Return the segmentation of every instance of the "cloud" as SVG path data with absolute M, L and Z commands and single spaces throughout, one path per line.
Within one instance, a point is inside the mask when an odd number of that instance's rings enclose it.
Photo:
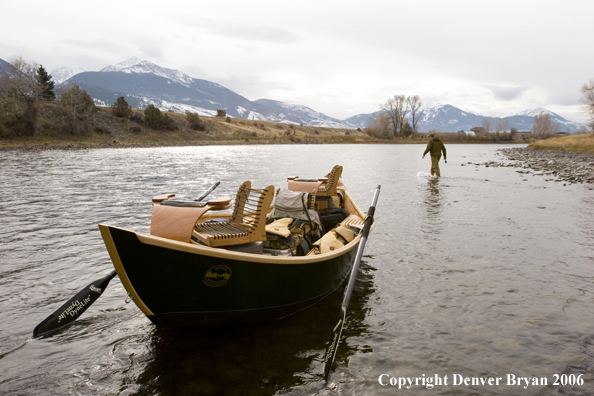
M 497 2 L 422 0 L 407 3 L 370 0 L 362 7 L 358 2 L 324 2 L 304 0 L 298 2 L 244 1 L 230 0 L 219 6 L 206 7 L 198 2 L 181 0 L 169 7 L 155 0 L 146 0 L 141 8 L 133 2 L 106 0 L 100 4 L 90 4 L 68 0 L 53 7 L 52 28 L 46 29 L 46 8 L 31 2 L 10 2 L 10 12 L 0 14 L 0 59 L 18 55 L 43 64 L 49 70 L 62 66 L 98 70 L 134 56 L 220 84 L 250 99 L 266 98 L 302 104 L 336 118 L 343 118 L 357 111 L 364 113 L 376 111 L 381 103 L 394 94 L 420 95 L 423 102 L 434 101 L 487 115 L 498 113 L 512 114 L 527 108 L 557 106 L 576 115 L 580 105 L 579 87 L 593 76 L 594 51 L 590 51 L 592 32 L 590 19 L 594 12 L 594 1 L 571 0 L 562 8 L 555 2 L 504 0 Z
M 519 85 L 495 85 L 484 84 L 480 85 L 491 91 L 496 98 L 507 101 L 518 99 L 522 94 L 530 89 L 530 87 Z
M 287 44 L 296 43 L 303 39 L 300 35 L 286 29 L 268 25 L 243 23 L 235 21 L 219 20 L 208 18 L 182 18 L 185 22 L 186 26 L 196 29 L 206 31 L 215 36 L 220 36 L 233 39 L 250 42 L 275 43 Z M 179 21 L 178 17 L 175 21 Z

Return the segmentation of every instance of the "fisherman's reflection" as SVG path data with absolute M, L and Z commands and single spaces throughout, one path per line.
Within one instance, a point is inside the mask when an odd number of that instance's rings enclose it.
M 428 182 L 427 186 L 424 192 L 424 201 L 427 217 L 427 226 L 423 228 L 426 232 L 434 234 L 441 232 L 442 226 L 442 220 L 441 220 L 443 201 L 443 193 L 440 189 L 440 178 L 430 178 Z

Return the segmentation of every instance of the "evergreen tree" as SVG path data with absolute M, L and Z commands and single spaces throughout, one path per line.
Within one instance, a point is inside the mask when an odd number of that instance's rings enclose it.
M 161 129 L 163 120 L 163 116 L 160 110 L 152 104 L 145 109 L 144 114 L 145 115 L 144 120 L 145 125 L 152 129 Z
M 123 96 L 118 98 L 116 102 L 112 106 L 112 114 L 117 117 L 124 117 L 128 116 L 132 114 L 132 110 L 131 108 Z
M 37 83 L 40 87 L 40 100 L 55 100 L 55 95 L 54 91 L 55 83 L 52 79 L 52 76 L 48 74 L 44 67 L 40 65 L 36 72 L 36 79 Z

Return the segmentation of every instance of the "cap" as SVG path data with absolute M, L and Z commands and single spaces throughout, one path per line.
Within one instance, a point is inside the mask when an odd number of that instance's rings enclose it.
M 434 137 L 434 133 L 430 133 L 429 135 L 430 137 Z

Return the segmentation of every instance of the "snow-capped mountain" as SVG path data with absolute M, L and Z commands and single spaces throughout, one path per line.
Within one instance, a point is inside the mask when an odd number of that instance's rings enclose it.
M 114 103 L 119 96 L 124 96 L 132 107 L 143 109 L 152 104 L 161 109 L 182 112 L 188 111 L 209 116 L 215 115 L 218 109 L 224 109 L 230 117 L 318 126 L 344 128 L 353 128 L 353 126 L 300 105 L 292 105 L 281 102 L 264 99 L 252 101 L 216 83 L 192 77 L 180 71 L 166 68 L 138 58 L 133 58 L 104 68 L 97 72 L 82 72 L 71 77 L 66 83 L 76 83 L 88 93 L 98 105 L 108 106 Z
M 533 117 L 542 114 L 547 113 L 551 113 L 550 111 L 544 108 L 533 108 L 535 109 L 530 109 L 514 114 L 514 116 L 528 116 Z
M 359 114 L 344 120 L 335 119 L 305 106 L 268 99 L 260 99 L 252 101 L 216 83 L 192 77 L 178 70 L 165 68 L 145 60 L 134 57 L 116 64 L 108 66 L 97 72 L 90 72 L 77 69 L 59 68 L 50 73 L 57 84 L 77 83 L 91 96 L 98 105 L 110 106 L 122 95 L 132 107 L 143 109 L 152 104 L 164 111 L 191 112 L 206 116 L 214 116 L 218 109 L 224 109 L 230 117 L 326 127 L 343 128 L 367 128 L 369 118 L 377 113 Z M 425 132 L 431 130 L 446 132 L 466 131 L 478 126 L 482 126 L 485 116 L 471 113 L 450 105 L 431 104 L 424 109 L 418 124 L 418 131 Z M 509 128 L 514 127 L 524 132 L 531 129 L 535 114 L 550 113 L 552 119 L 561 124 L 561 131 L 575 132 L 582 124 L 569 121 L 546 109 L 539 108 L 529 110 L 509 116 Z M 10 64 L 0 59 L 0 72 L 9 70 Z M 496 117 L 489 116 L 492 126 L 496 125 Z
M 424 111 L 423 115 L 419 121 L 419 130 L 422 131 L 434 130 L 441 131 L 451 131 L 470 130 L 472 127 L 481 126 L 485 117 L 464 111 L 451 105 L 437 105 L 434 107 L 429 108 Z
M 100 72 L 122 72 L 132 74 L 152 74 L 172 80 L 185 86 L 189 86 L 193 83 L 194 79 L 181 71 L 165 68 L 144 60 L 134 57 L 114 65 L 103 68 Z
M 84 70 L 79 68 L 75 69 L 72 69 L 64 67 L 59 68 L 51 71 L 50 74 L 51 75 L 53 80 L 56 84 L 60 84 L 67 80 L 73 76 L 79 73 L 84 72 Z
M 485 118 L 490 118 L 491 128 L 495 128 L 498 117 L 478 115 L 458 108 L 451 105 L 434 104 L 432 107 L 422 109 L 423 113 L 418 124 L 418 131 L 425 132 L 432 130 L 443 132 L 469 131 L 474 127 L 481 127 Z M 573 133 L 582 125 L 578 123 L 570 121 L 546 109 L 539 108 L 522 112 L 515 115 L 509 116 L 509 128 L 515 127 L 520 131 L 530 131 L 534 120 L 534 116 L 544 113 L 549 113 L 552 120 L 560 124 L 560 131 Z M 344 120 L 361 128 L 366 127 L 370 117 L 377 113 L 371 113 L 358 115 Z
M 285 102 L 278 101 L 267 99 L 259 99 L 253 102 L 255 103 L 262 104 L 276 111 L 276 120 L 270 120 L 272 121 L 307 125 L 332 128 L 353 128 L 353 125 L 341 120 L 335 119 L 315 111 L 308 107 L 301 105 L 290 104 Z

